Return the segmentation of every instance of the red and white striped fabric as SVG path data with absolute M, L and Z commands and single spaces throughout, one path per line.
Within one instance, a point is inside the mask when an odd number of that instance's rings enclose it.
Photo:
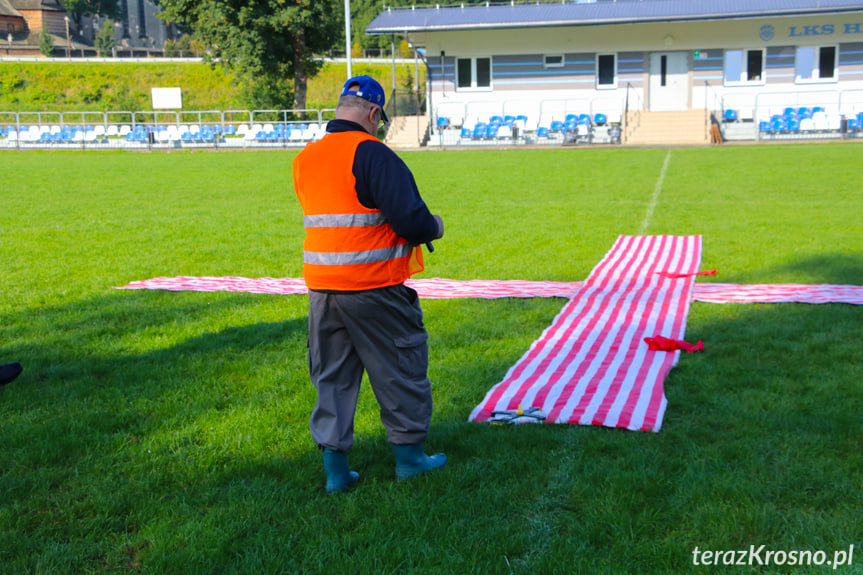
M 744 285 L 721 283 L 696 283 L 693 289 L 693 300 L 706 303 L 806 303 L 810 304 L 839 303 L 863 305 L 863 286 L 848 285 L 760 284 Z M 427 299 L 475 298 L 492 299 L 510 297 L 526 298 L 545 297 L 570 298 L 585 282 L 564 282 L 517 280 L 456 280 L 433 278 L 410 280 L 406 283 L 417 291 L 420 297 Z M 160 277 L 132 282 L 116 289 L 151 289 L 177 291 L 222 291 L 287 295 L 308 293 L 303 278 L 268 278 L 222 277 L 204 276 L 200 277 L 178 276 L 174 277 Z
M 662 388 L 665 377 L 678 360 L 680 352 L 651 351 L 643 338 L 658 335 L 674 339 L 683 339 L 694 283 L 694 277 L 670 278 L 656 273 L 690 274 L 698 271 L 701 254 L 701 236 L 621 236 L 552 323 L 469 416 L 471 421 L 487 421 L 494 411 L 539 407 L 549 422 L 594 425 L 656 431 L 660 429 L 667 402 Z
M 492 299 L 510 297 L 526 298 L 545 297 L 559 297 L 570 298 L 583 282 L 567 282 L 512 280 L 455 280 L 434 278 L 430 279 L 407 280 L 406 284 L 416 290 L 420 297 L 428 299 L 475 298 Z M 271 294 L 306 294 L 307 289 L 303 278 L 268 278 L 220 277 L 204 276 L 200 277 L 178 276 L 176 277 L 158 277 L 146 280 L 135 281 L 116 289 L 149 289 L 179 291 L 222 291 Z
M 718 283 L 700 283 L 695 286 L 694 297 L 696 301 L 711 303 L 805 303 L 813 304 L 840 303 L 863 305 L 863 286 L 819 284 L 810 285 L 800 284 L 760 284 L 742 285 Z
M 218 276 L 177 276 L 175 277 L 160 277 L 132 282 L 116 289 L 144 289 L 178 291 L 198 291 L 209 292 L 222 291 L 284 295 L 293 294 L 304 294 L 308 292 L 303 278 L 250 278 L 226 276 L 222 277 Z

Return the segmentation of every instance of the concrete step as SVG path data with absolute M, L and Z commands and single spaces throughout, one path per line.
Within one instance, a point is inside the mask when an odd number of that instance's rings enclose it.
M 710 130 L 705 131 L 705 110 L 690 110 L 681 112 L 653 112 L 643 111 L 630 113 L 625 145 L 674 144 L 710 144 Z
M 426 115 L 422 116 L 401 116 L 393 118 L 385 141 L 390 147 L 399 148 L 412 148 L 419 147 L 429 124 L 429 116 Z

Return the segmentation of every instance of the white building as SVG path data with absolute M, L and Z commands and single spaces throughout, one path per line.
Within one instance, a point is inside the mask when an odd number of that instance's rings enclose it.
M 523 129 L 529 133 L 571 116 L 604 114 L 610 123 L 626 122 L 625 111 L 640 112 L 645 121 L 651 112 L 677 112 L 679 116 L 725 117 L 736 114 L 740 132 L 758 138 L 760 125 L 791 108 L 810 113 L 820 107 L 837 134 L 842 120 L 850 121 L 853 129 L 863 108 L 863 2 L 848 0 L 635 0 L 584 2 L 561 1 L 521 3 L 515 0 L 475 6 L 452 5 L 429 8 L 386 9 L 365 28 L 368 34 L 400 34 L 426 52 L 430 109 L 434 123 L 440 117 L 450 118 L 450 124 L 469 128 L 494 116 L 528 116 Z M 809 129 L 813 125 L 803 113 L 798 118 Z M 702 139 L 708 136 L 702 121 Z

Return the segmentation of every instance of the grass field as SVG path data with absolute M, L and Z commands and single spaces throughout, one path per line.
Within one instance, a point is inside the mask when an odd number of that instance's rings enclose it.
M 0 362 L 22 361 L 26 372 L 0 393 L 0 573 L 384 573 L 523 574 L 827 573 L 831 565 L 694 566 L 693 550 L 824 551 L 826 560 L 854 545 L 853 561 L 834 572 L 863 574 L 863 432 L 862 308 L 845 305 L 692 305 L 686 340 L 704 340 L 705 352 L 684 356 L 665 383 L 669 405 L 662 431 L 657 434 L 578 426 L 496 427 L 466 422 L 468 414 L 557 314 L 564 300 L 424 300 L 436 408 L 427 449 L 450 456 L 446 470 L 396 484 L 392 456 L 368 385 L 361 395 L 351 462 L 364 478 L 354 490 L 337 497 L 324 496 L 321 461 L 306 427 L 315 394 L 306 374 L 306 298 L 299 296 L 113 290 L 133 280 L 175 275 L 300 276 L 302 240 L 301 213 L 290 183 L 293 152 L 120 153 L 0 153 L 3 278 L 0 299 Z M 703 269 L 719 268 L 713 281 L 737 283 L 787 282 L 863 284 L 863 215 L 859 173 L 861 144 L 834 144 L 680 149 L 588 149 L 404 153 L 428 204 L 448 225 L 421 278 L 582 280 L 621 234 L 704 234 Z

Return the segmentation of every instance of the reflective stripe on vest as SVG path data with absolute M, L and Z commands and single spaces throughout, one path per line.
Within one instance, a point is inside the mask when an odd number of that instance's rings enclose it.
M 303 221 L 304 228 L 323 227 L 357 227 L 382 225 L 388 222 L 383 213 L 358 213 L 356 214 L 329 214 L 304 216 Z
M 384 261 L 396 258 L 407 257 L 413 247 L 409 244 L 403 244 L 387 248 L 364 251 L 352 252 L 304 252 L 304 263 L 316 265 L 348 265 L 372 263 Z

